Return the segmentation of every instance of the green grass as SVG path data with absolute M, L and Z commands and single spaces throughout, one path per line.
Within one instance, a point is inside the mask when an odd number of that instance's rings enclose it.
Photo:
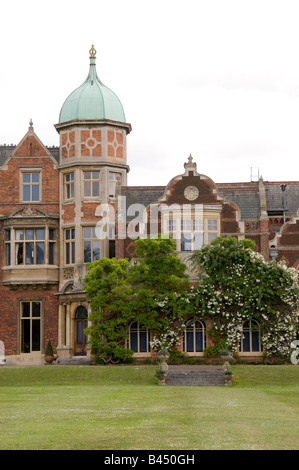
M 299 366 L 233 366 L 234 375 L 239 377 L 239 382 L 229 387 L 176 387 L 157 385 L 152 366 L 53 366 L 18 368 L 0 367 L 0 450 L 43 449 L 162 450 L 218 450 L 222 449 L 259 450 L 299 450 Z

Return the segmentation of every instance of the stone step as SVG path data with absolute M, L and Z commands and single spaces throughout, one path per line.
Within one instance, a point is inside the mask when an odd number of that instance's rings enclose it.
M 224 379 L 222 370 L 193 370 L 185 370 L 175 371 L 169 370 L 166 379 L 166 385 L 194 386 L 218 386 L 225 385 L 225 381 Z
M 91 360 L 89 356 L 74 356 L 70 358 L 65 357 L 57 358 L 55 362 L 56 365 L 89 365 L 91 362 Z

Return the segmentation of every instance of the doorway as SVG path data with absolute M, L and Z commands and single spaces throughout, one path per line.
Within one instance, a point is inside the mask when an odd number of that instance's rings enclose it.
M 87 309 L 83 306 L 79 306 L 75 312 L 75 341 L 74 356 L 82 356 L 86 355 L 87 336 L 84 332 L 85 328 L 87 328 L 88 324 L 88 314 Z

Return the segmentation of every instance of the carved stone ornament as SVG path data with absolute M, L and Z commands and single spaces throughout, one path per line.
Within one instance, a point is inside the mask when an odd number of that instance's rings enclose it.
M 74 272 L 73 268 L 64 268 L 63 273 L 64 279 L 69 280 L 67 279 L 72 279 L 74 274 Z
M 184 195 L 186 199 L 192 201 L 198 198 L 199 193 L 198 189 L 194 186 L 187 186 L 184 191 Z

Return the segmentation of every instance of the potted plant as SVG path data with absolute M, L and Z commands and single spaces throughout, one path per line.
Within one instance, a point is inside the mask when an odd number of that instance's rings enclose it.
M 167 374 L 167 370 L 164 369 L 161 364 L 157 367 L 155 374 L 158 380 L 158 384 L 161 385 L 165 385 L 166 376 Z
M 166 348 L 162 348 L 162 349 L 158 351 L 158 358 L 163 362 L 167 362 L 167 361 L 169 358 L 169 352 Z
M 45 360 L 48 364 L 53 362 L 54 360 L 54 355 L 52 345 L 50 340 L 49 339 L 45 352 Z
M 219 353 L 222 360 L 226 362 L 227 361 L 229 361 L 233 359 L 232 354 L 229 350 L 225 349 L 224 350 L 220 350 Z
M 228 370 L 224 371 L 225 386 L 226 385 L 231 385 L 232 383 L 232 379 L 233 375 L 231 370 Z
M 232 383 L 233 374 L 232 373 L 231 367 L 229 363 L 230 362 L 225 362 L 224 366 L 223 367 L 223 372 L 225 383 L 225 385 L 231 385 Z

